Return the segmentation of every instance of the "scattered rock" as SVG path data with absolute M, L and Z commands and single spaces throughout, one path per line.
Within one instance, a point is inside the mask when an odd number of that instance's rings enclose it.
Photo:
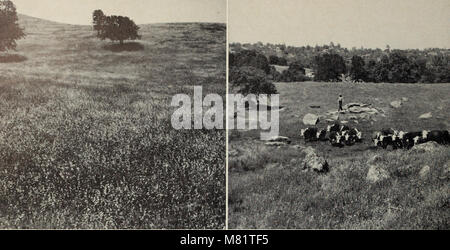
M 353 107 L 367 107 L 371 105 L 372 104 L 356 103 L 349 103 L 345 105 L 344 104 L 343 109 L 349 109 Z
M 270 146 L 283 146 L 289 144 L 285 142 L 266 142 L 265 145 Z
M 358 124 L 360 123 L 356 120 L 354 120 L 352 121 L 356 124 Z
M 432 116 L 431 112 L 427 112 L 429 113 L 425 113 L 419 116 L 419 119 L 427 119 L 432 118 Z
M 292 143 L 291 142 L 291 141 L 288 137 L 282 136 L 274 136 L 276 137 L 269 138 L 265 144 L 265 145 L 270 146 L 281 146 Z
M 318 156 L 315 151 L 312 147 L 308 147 L 303 150 L 303 151 L 306 155 L 303 161 L 303 166 L 304 168 L 313 170 L 317 172 L 323 173 L 328 171 L 329 170 L 327 161 L 322 157 Z
M 369 170 L 366 177 L 366 180 L 372 183 L 376 183 L 380 181 L 388 179 L 390 177 L 388 172 L 379 165 L 370 165 L 369 168 Z
M 303 119 L 303 123 L 306 125 L 310 125 L 312 126 L 316 125 L 319 121 L 319 117 L 316 115 L 308 113 L 308 114 L 305 115 Z
M 431 169 L 430 168 L 427 164 L 426 166 L 422 167 L 422 168 L 419 173 L 420 177 L 420 178 L 424 179 L 425 178 L 429 175 Z
M 282 136 L 275 136 L 273 137 L 272 137 L 266 140 L 266 141 L 271 142 L 290 142 L 290 139 L 288 137 Z
M 354 120 L 358 119 L 357 118 L 356 116 L 349 116 L 349 119 Z
M 348 121 L 341 121 L 342 124 L 348 124 Z
M 374 108 L 364 107 L 353 107 L 349 108 L 349 110 L 350 113 L 359 114 L 364 113 L 373 114 L 377 114 L 378 112 L 378 110 Z
M 441 179 L 450 179 L 450 160 L 448 161 L 444 164 L 442 171 L 442 174 Z
M 412 152 L 416 153 L 419 152 L 431 152 L 435 150 L 440 147 L 439 144 L 433 141 L 429 141 L 431 142 L 421 143 L 423 144 L 414 145 L 411 151 Z
M 375 155 L 370 158 L 369 159 L 366 164 L 369 166 L 369 170 L 366 177 L 366 180 L 372 183 L 375 183 L 389 178 L 390 177 L 388 172 L 383 168 L 382 162 L 383 158 L 379 155 Z
M 403 101 L 401 102 L 405 102 L 409 101 L 409 99 L 405 97 L 404 96 L 401 100 Z
M 396 108 L 400 108 L 402 104 L 402 102 L 397 100 L 398 101 L 392 101 L 390 104 L 391 107 Z

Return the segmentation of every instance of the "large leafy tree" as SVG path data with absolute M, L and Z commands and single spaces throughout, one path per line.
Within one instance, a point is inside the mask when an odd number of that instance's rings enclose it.
M 95 10 L 93 14 L 93 27 L 95 31 L 97 31 L 98 36 L 100 36 L 100 34 L 102 31 L 105 24 L 105 21 L 106 17 L 103 12 L 103 11 L 99 9 L 100 10 Z
M 19 26 L 18 22 L 18 18 L 15 5 L 12 1 L 6 0 L 0 0 L 0 51 L 15 50 L 17 45 L 15 41 L 25 37 L 24 30 Z
M 141 39 L 139 32 L 140 27 L 135 24 L 133 20 L 128 17 L 122 16 L 105 16 L 101 10 L 96 10 L 93 14 L 93 22 L 94 28 L 97 32 L 97 37 L 103 40 L 108 39 L 112 41 L 119 41 L 121 45 L 126 40 L 132 40 Z
M 324 54 L 317 55 L 314 60 L 315 64 L 315 80 L 322 81 L 339 81 L 341 75 L 346 73 L 346 66 L 343 57 L 338 54 L 334 53 L 322 53 Z
M 270 74 L 270 66 L 267 57 L 260 53 L 254 50 L 243 50 L 236 53 L 231 53 L 230 56 L 230 67 L 241 67 L 248 66 L 256 68 L 263 70 L 266 74 Z
M 267 76 L 263 70 L 250 66 L 246 66 L 242 67 L 232 67 L 230 70 L 230 82 L 233 88 L 237 89 L 237 92 L 245 96 L 249 94 L 254 94 L 257 96 L 261 94 L 276 94 L 277 92 L 275 85 L 269 80 L 268 80 Z
M 359 56 L 356 55 L 352 57 L 351 62 L 350 75 L 353 80 L 357 80 L 367 81 L 367 72 L 365 68 L 365 63 L 363 58 Z

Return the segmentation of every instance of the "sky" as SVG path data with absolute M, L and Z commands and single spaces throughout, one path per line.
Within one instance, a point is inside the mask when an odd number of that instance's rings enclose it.
M 15 3 L 18 13 L 24 14 L 36 17 L 68 24 L 82 24 L 87 25 L 92 23 L 92 14 L 95 9 L 102 9 L 106 15 L 121 15 L 128 16 L 138 24 L 176 22 L 213 22 L 226 23 L 226 0 L 11 0 Z
M 450 48 L 450 0 L 229 0 L 228 7 L 228 21 L 229 41 L 243 43 L 247 42 L 280 43 L 294 46 L 339 43 L 344 47 L 386 48 L 386 45 L 398 49 L 417 48 L 421 49 L 433 47 Z

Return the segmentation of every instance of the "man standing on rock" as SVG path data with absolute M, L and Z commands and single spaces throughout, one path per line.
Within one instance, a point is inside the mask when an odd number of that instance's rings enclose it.
M 342 111 L 343 111 L 342 105 L 343 101 L 343 98 L 341 94 L 340 94 L 338 98 L 339 108 L 339 112 Z

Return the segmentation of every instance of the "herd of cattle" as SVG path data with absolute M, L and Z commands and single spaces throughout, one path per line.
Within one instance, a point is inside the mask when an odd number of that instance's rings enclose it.
M 450 144 L 450 136 L 448 130 L 431 130 L 433 131 L 426 130 L 414 132 L 408 132 L 400 131 L 390 128 L 392 129 L 385 129 L 379 132 L 374 133 L 372 138 L 375 146 L 379 146 L 385 149 L 390 146 L 394 149 L 404 148 L 409 149 L 415 145 L 431 141 L 441 144 L 446 145 Z
M 339 147 L 343 147 L 345 145 L 350 146 L 358 142 L 362 142 L 362 133 L 356 128 L 350 128 L 349 126 L 337 124 L 333 124 L 328 126 L 326 130 L 324 129 L 320 130 L 315 127 L 310 127 L 305 129 L 301 129 L 301 135 L 305 140 L 305 142 L 318 141 L 330 141 L 331 145 Z
M 414 145 L 432 141 L 445 145 L 450 145 L 450 136 L 448 130 L 431 130 L 433 131 L 426 130 L 415 132 L 407 132 L 396 130 L 391 128 L 373 133 L 372 140 L 376 147 L 381 147 L 385 149 L 390 146 L 394 149 L 401 149 L 399 148 L 409 149 L 413 147 Z M 330 141 L 331 145 L 339 147 L 343 147 L 345 145 L 350 146 L 362 141 L 362 133 L 356 128 L 350 128 L 349 126 L 337 124 L 328 125 L 327 129 L 319 129 L 315 127 L 310 127 L 305 129 L 301 129 L 301 136 L 304 138 L 305 142 L 320 141 Z

